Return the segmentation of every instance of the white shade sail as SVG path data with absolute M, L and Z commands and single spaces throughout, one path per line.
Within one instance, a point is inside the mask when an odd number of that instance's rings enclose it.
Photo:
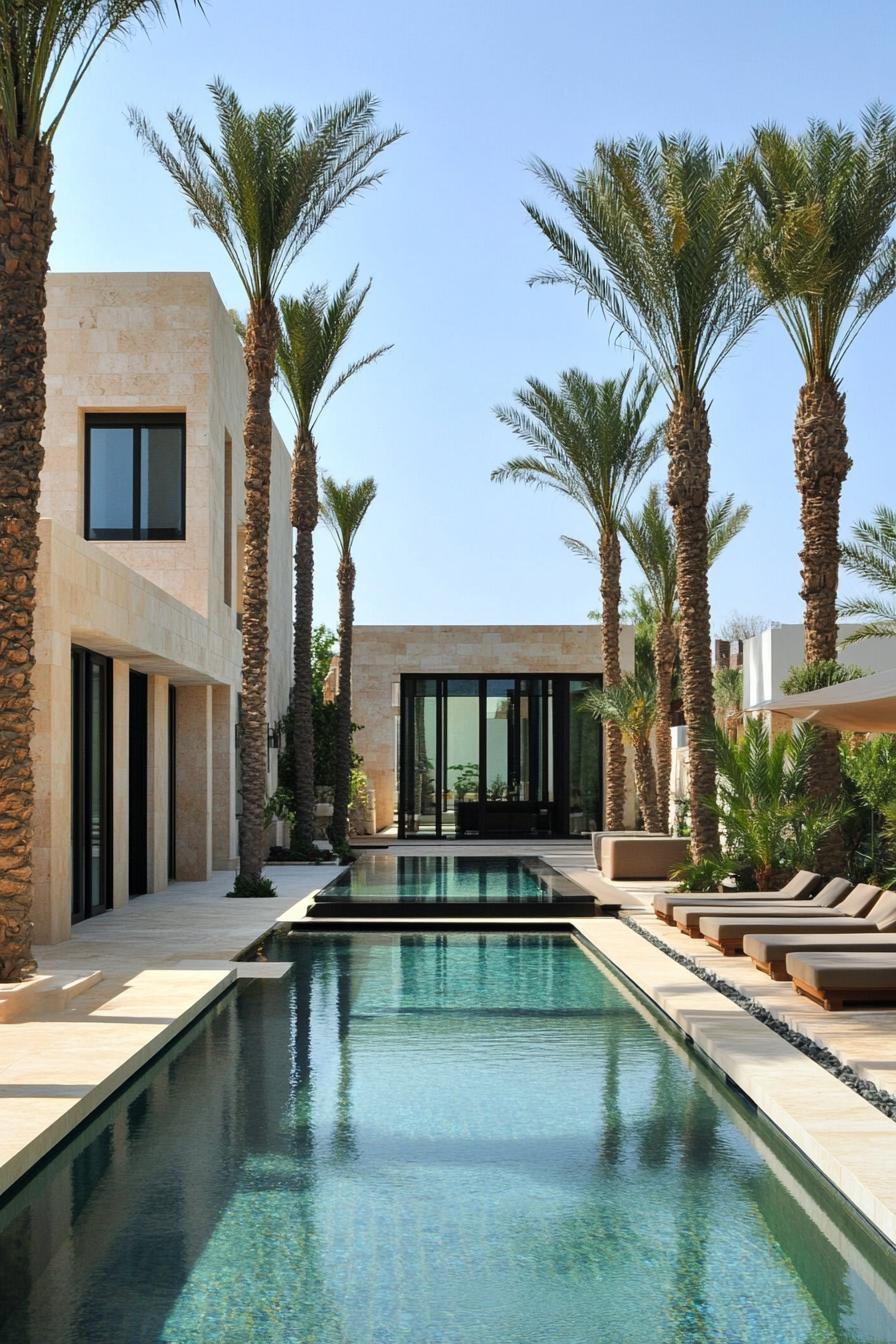
M 753 707 L 759 711 L 777 713 L 795 719 L 813 722 L 843 731 L 880 732 L 896 732 L 896 669 L 891 669 L 815 691 L 788 696 L 783 695 Z

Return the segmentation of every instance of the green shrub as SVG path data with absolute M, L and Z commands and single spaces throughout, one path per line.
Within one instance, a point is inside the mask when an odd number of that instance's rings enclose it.
M 243 899 L 276 897 L 277 891 L 273 883 L 269 878 L 262 876 L 254 879 L 238 873 L 235 879 L 232 890 L 227 893 L 227 897 Z
M 840 684 L 866 676 L 866 670 L 855 665 L 842 663 L 832 659 L 797 665 L 791 668 L 781 683 L 781 691 L 786 695 L 802 694 Z
M 671 877 L 678 885 L 676 889 L 680 892 L 715 892 L 723 882 L 732 876 L 731 866 L 726 859 L 709 857 L 698 860 L 689 860 L 670 872 Z

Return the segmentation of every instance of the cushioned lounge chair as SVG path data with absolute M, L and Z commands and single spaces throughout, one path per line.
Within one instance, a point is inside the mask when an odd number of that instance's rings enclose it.
M 821 933 L 807 932 L 792 934 L 773 932 L 746 935 L 743 940 L 743 950 L 758 968 L 775 980 L 787 980 L 786 959 L 789 953 L 828 952 L 896 951 L 896 893 L 889 891 L 883 893 L 867 913 L 865 919 L 874 923 L 876 931 L 866 932 L 861 928 L 847 927 L 840 933 Z
M 878 931 L 873 919 L 863 918 L 880 895 L 880 888 L 860 883 L 846 898 L 828 911 L 818 909 L 784 915 L 772 911 L 725 914 L 703 917 L 699 920 L 699 930 L 708 944 L 728 955 L 736 955 L 743 951 L 743 939 L 750 934 L 763 933 L 840 932 L 844 929 L 859 927 L 865 932 Z
M 786 968 L 797 992 L 822 1005 L 825 1009 L 835 1011 L 851 1005 L 896 1004 L 896 954 L 864 952 L 860 953 L 790 953 L 786 960 Z
M 721 898 L 712 904 L 676 906 L 673 911 L 675 925 L 681 931 L 695 938 L 702 936 L 700 930 L 700 921 L 704 916 L 729 914 L 733 917 L 741 913 L 753 915 L 776 914 L 783 916 L 807 914 L 811 911 L 824 914 L 830 911 L 851 892 L 852 884 L 844 878 L 835 878 L 826 884 L 815 896 L 802 900 L 740 902 L 735 898 L 728 900 Z
M 707 893 L 659 893 L 654 899 L 654 911 L 660 919 L 673 926 L 675 921 L 673 912 L 676 906 L 703 906 L 716 905 L 721 902 L 748 903 L 758 901 L 769 903 L 785 900 L 805 899 L 816 893 L 823 882 L 819 874 L 801 870 L 779 892 L 731 892 L 729 896 L 724 892 L 719 892 L 714 895 Z

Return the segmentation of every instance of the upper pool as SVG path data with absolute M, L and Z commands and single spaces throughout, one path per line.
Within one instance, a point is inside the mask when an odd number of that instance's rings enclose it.
M 368 852 L 321 890 L 315 901 L 331 910 L 337 907 L 439 905 L 458 908 L 511 906 L 551 913 L 573 913 L 593 909 L 594 897 L 539 857 L 394 856 L 390 854 Z
M 27 1344 L 875 1344 L 896 1340 L 894 1257 L 855 1223 L 844 1205 L 567 934 L 311 934 L 273 941 L 268 955 L 295 963 L 284 980 L 244 982 L 7 1203 L 0 1217 L 0 1341 Z

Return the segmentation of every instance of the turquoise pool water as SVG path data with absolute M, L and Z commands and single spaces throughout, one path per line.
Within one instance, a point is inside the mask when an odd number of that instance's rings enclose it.
M 875 1344 L 896 1340 L 896 1282 L 892 1255 L 860 1230 L 821 1185 L 568 937 L 559 935 L 318 934 L 280 939 L 269 957 L 295 963 L 284 980 L 244 983 L 6 1205 L 0 1218 L 0 1341 L 21 1344 L 535 1344 Z
M 549 905 L 589 898 L 588 894 L 568 878 L 537 857 L 394 856 L 389 854 L 368 852 L 361 855 L 354 864 L 322 890 L 317 899 L 321 903 L 346 901 L 360 904 L 372 902 L 401 903 L 530 904 Z

